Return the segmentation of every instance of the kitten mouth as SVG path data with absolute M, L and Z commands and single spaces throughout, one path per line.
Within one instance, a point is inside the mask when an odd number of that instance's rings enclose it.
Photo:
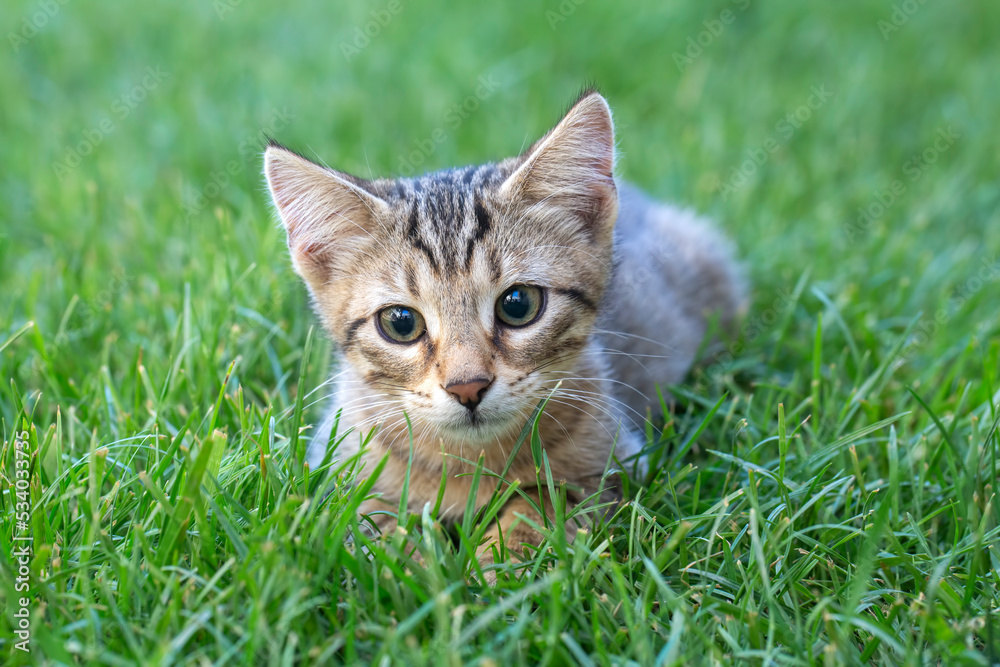
M 460 419 L 447 424 L 443 429 L 463 440 L 485 441 L 493 439 L 500 435 L 506 434 L 510 430 L 513 420 L 511 415 L 500 413 L 485 413 L 480 409 L 470 411 Z
M 479 431 L 502 421 L 497 419 L 492 419 L 485 417 L 479 410 L 470 410 L 463 421 L 464 423 L 457 426 L 457 430 L 464 430 Z

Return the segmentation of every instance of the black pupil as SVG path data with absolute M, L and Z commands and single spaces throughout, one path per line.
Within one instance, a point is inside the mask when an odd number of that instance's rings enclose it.
M 530 298 L 526 293 L 519 289 L 510 291 L 504 299 L 502 307 L 505 313 L 510 317 L 517 320 L 522 319 L 529 313 L 531 306 Z
M 402 337 L 407 337 L 411 335 L 415 329 L 416 323 L 415 317 L 409 309 L 397 308 L 390 313 L 390 321 L 392 326 L 396 333 Z

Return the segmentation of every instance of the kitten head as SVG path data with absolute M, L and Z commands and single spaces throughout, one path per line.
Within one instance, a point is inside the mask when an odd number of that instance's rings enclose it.
M 618 202 L 614 178 L 614 131 L 609 107 L 598 93 L 585 93 L 553 129 L 521 155 L 498 163 L 448 170 L 410 179 L 369 181 L 322 167 L 274 143 L 265 150 L 265 173 L 273 201 L 286 228 L 293 266 L 309 287 L 318 314 L 359 384 L 358 393 L 392 420 L 407 413 L 416 427 L 431 427 L 447 444 L 486 443 L 503 434 L 516 433 L 539 401 L 574 364 L 587 342 L 611 272 L 613 231 Z

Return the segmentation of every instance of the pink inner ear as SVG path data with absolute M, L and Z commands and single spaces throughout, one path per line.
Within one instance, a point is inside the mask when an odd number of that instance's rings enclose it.
M 614 158 L 614 130 L 609 107 L 598 93 L 590 93 L 580 99 L 553 130 L 532 146 L 524 157 L 522 165 L 509 180 L 511 188 L 536 201 L 548 201 L 588 217 L 611 213 L 617 192 L 613 180 Z
M 308 241 L 295 243 L 293 238 L 291 245 L 296 253 L 300 255 L 303 259 L 317 260 L 321 259 L 327 255 L 329 251 L 329 244 L 317 241 Z
M 271 192 L 274 203 L 280 214 L 290 241 L 292 240 L 301 226 L 297 216 L 291 214 L 290 210 L 295 199 L 293 195 L 287 193 L 287 188 L 280 177 L 272 177 L 271 182 Z
M 316 172 L 317 167 L 303 160 L 301 165 L 286 156 L 275 157 L 273 164 L 268 165 L 267 173 L 271 194 L 286 229 L 290 246 L 306 258 L 318 257 L 323 251 L 324 243 L 318 238 L 299 238 L 305 235 L 309 228 L 322 229 L 330 226 L 317 220 L 322 216 L 328 219 L 333 216 L 324 216 L 324 186 L 328 185 Z

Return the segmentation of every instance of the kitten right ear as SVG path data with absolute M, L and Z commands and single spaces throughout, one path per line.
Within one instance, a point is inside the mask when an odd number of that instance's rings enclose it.
M 275 143 L 270 143 L 264 154 L 264 170 L 270 194 L 286 230 L 293 263 L 298 273 L 309 283 L 326 281 L 336 254 L 364 246 L 366 240 L 372 238 L 372 231 L 376 226 L 375 217 L 389 209 L 385 201 L 365 189 L 361 180 L 320 166 Z
M 584 93 L 551 131 L 533 145 L 520 159 L 520 165 L 501 187 L 502 193 L 527 199 L 530 203 L 547 203 L 574 212 L 581 219 L 609 234 L 617 216 L 618 197 L 614 179 L 615 147 L 614 127 L 610 109 L 605 99 L 594 90 Z

